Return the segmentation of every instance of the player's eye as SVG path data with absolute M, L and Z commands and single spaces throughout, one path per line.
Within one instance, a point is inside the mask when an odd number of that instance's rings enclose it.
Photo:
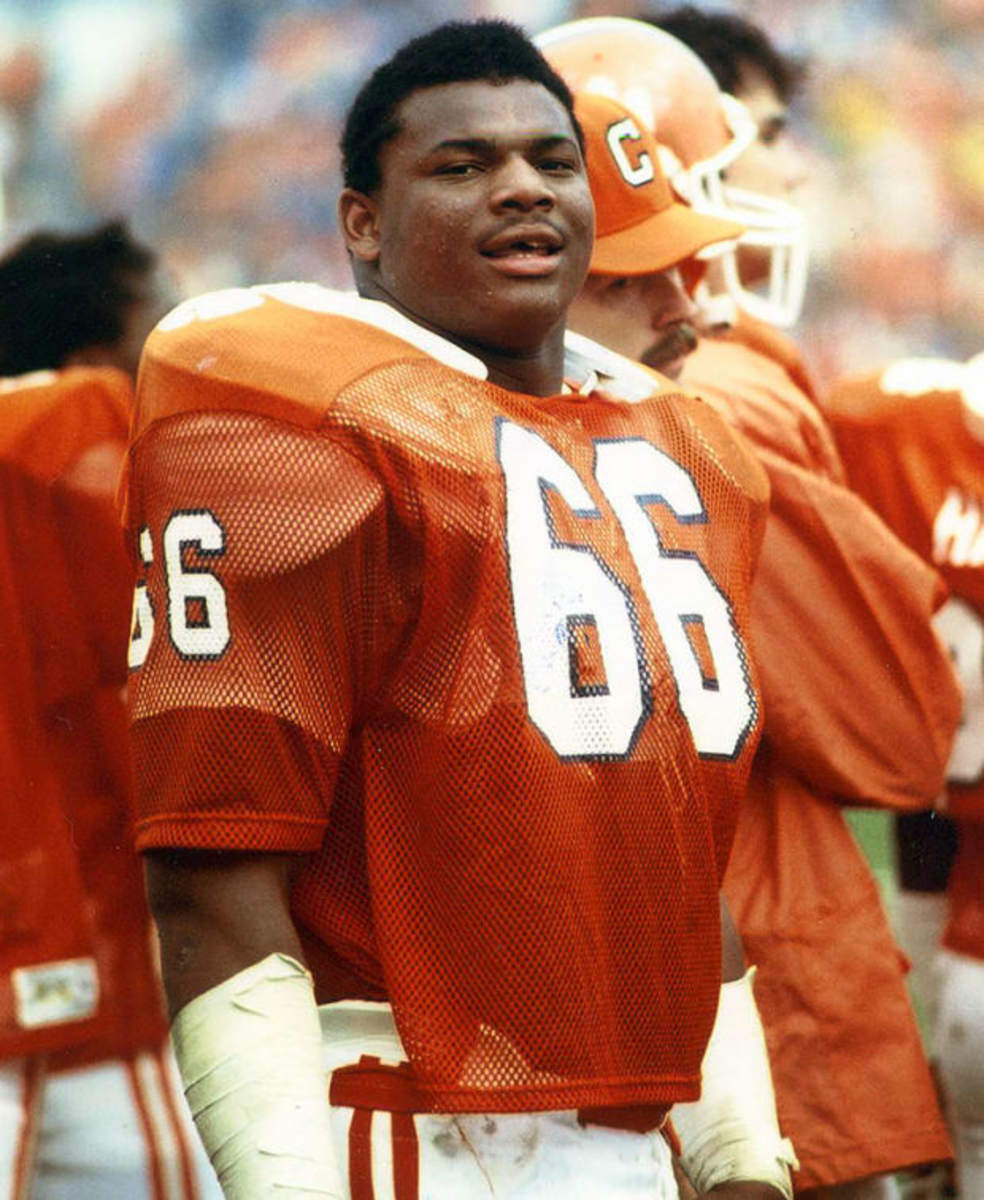
M 477 173 L 482 170 L 482 165 L 472 160 L 467 161 L 457 161 L 440 165 L 436 170 L 435 174 L 443 176 L 460 177 L 468 177 Z
M 766 121 L 759 125 L 758 136 L 758 140 L 762 145 L 770 146 L 776 143 L 786 131 L 787 126 L 784 119 L 776 119 L 774 120 Z
M 577 171 L 577 164 L 573 158 L 555 158 L 542 159 L 538 165 L 540 169 L 548 173 L 561 175 L 572 174 Z

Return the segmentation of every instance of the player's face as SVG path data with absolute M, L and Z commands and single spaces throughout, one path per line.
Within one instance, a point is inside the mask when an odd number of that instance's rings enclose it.
M 636 277 L 590 276 L 570 310 L 570 324 L 572 328 L 628 358 L 645 364 L 672 378 L 677 378 L 687 357 L 697 346 L 696 322 L 699 310 L 684 289 L 678 269 Z
M 806 160 L 788 126 L 788 109 L 769 80 L 760 71 L 745 69 L 736 96 L 746 105 L 757 125 L 758 133 L 756 140 L 726 171 L 727 182 L 733 186 L 794 204 L 801 203 L 803 187 L 807 178 Z M 769 269 L 769 253 L 758 248 L 745 246 L 740 248 L 740 259 L 743 278 L 750 281 L 766 275 Z
M 581 153 L 566 109 L 543 87 L 526 80 L 499 85 L 481 82 L 447 84 L 414 92 L 397 108 L 402 130 L 380 150 L 381 185 L 370 201 L 375 219 L 371 239 L 349 244 L 357 258 L 372 264 L 371 290 L 429 326 L 463 343 L 509 352 L 534 351 L 563 324 L 568 305 L 581 286 L 589 262 L 593 233 L 593 209 Z
M 771 83 L 759 71 L 747 70 L 743 75 L 737 96 L 748 108 L 758 128 L 757 140 L 727 169 L 727 181 L 735 186 L 783 200 L 796 203 L 807 177 L 805 158 L 788 127 L 788 110 Z

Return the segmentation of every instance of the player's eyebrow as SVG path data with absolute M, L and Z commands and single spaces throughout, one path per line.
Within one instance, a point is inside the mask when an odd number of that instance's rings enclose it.
M 475 138 L 454 138 L 444 139 L 431 148 L 429 154 L 447 150 L 459 150 L 482 154 L 493 153 L 501 143 L 499 139 L 493 138 L 473 137 Z M 546 135 L 533 138 L 529 144 L 532 150 L 545 150 L 562 146 L 576 147 L 577 143 L 571 135 Z

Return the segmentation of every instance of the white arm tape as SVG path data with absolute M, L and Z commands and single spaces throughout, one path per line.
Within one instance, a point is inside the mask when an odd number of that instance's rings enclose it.
M 344 1195 L 332 1147 L 327 1082 L 322 1066 L 320 1027 L 310 975 L 298 961 L 286 955 L 273 954 L 192 1000 L 178 1013 L 170 1033 L 194 1120 L 228 1200 L 255 1200 L 259 1197 L 327 1197 L 338 1200 Z
M 779 1132 L 771 1073 L 763 1031 L 752 989 L 753 968 L 741 979 L 722 984 L 716 1022 L 702 1063 L 702 1093 L 699 1101 L 675 1105 L 670 1116 L 682 1147 L 682 1166 L 698 1194 L 729 1181 L 754 1181 L 772 1185 L 790 1199 L 793 1193 L 789 1167 L 798 1167 L 791 1142 Z

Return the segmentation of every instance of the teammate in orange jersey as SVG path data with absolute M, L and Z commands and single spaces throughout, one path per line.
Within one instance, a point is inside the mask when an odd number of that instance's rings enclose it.
M 0 259 L 0 541 L 0 789 L 4 798 L 0 852 L 0 957 L 0 1196 L 46 1200 L 108 1196 L 160 1198 L 201 1196 L 194 1174 L 211 1175 L 207 1162 L 193 1163 L 195 1136 L 164 1048 L 166 1035 L 138 859 L 131 848 L 131 781 L 123 690 L 132 578 L 112 502 L 127 432 L 139 345 L 165 300 L 155 289 L 154 257 L 116 223 L 77 237 L 36 233 Z
M 768 1064 L 735 939 L 719 919 L 719 869 L 758 733 L 758 702 L 745 642 L 745 599 L 765 511 L 765 477 L 717 414 L 648 371 L 580 340 L 565 357 L 565 314 L 588 269 L 594 216 L 569 92 L 518 28 L 499 22 L 445 25 L 404 47 L 364 86 L 346 119 L 341 217 L 360 296 L 293 284 L 221 292 L 180 306 L 147 342 L 124 492 L 128 535 L 141 563 L 130 656 L 138 821 L 186 1090 L 228 1197 L 320 1192 L 351 1197 L 671 1197 L 676 1190 L 660 1125 L 671 1103 L 696 1098 L 707 1039 L 733 1066 L 706 1133 L 705 1180 L 720 1195 L 775 1196 L 788 1189 L 784 1147 L 767 1106 Z
M 871 877 L 839 809 L 840 801 L 912 807 L 927 803 L 939 789 L 958 704 L 952 672 L 929 623 L 943 587 L 846 486 L 830 432 L 810 399 L 798 392 L 786 368 L 748 347 L 714 342 L 714 372 L 695 370 L 705 354 L 704 343 L 682 363 L 682 376 L 752 440 L 771 479 L 771 511 L 752 598 L 753 632 L 765 703 L 765 726 L 724 887 L 751 960 L 758 968 L 756 984 L 775 1074 L 780 1124 L 797 1149 L 797 1189 L 843 1184 L 856 1195 L 881 1188 L 854 1180 L 948 1155 L 948 1144 L 904 983 L 903 970 Z M 561 26 L 540 38 L 549 59 L 572 83 L 630 102 L 654 119 L 657 136 L 669 139 L 671 169 L 690 172 L 680 191 L 692 196 L 715 197 L 719 215 L 755 214 L 747 193 L 733 206 L 718 173 L 740 147 L 741 119 L 731 105 L 722 106 L 712 76 L 686 47 L 658 30 L 633 22 L 600 19 Z M 646 334 L 645 314 L 625 313 L 611 331 L 613 348 L 632 352 L 633 339 Z M 790 225 L 778 214 L 775 235 L 781 250 Z M 754 229 L 760 251 L 766 236 L 764 206 Z
M 965 364 L 929 359 L 902 360 L 877 373 L 839 380 L 827 400 L 827 408 L 850 480 L 903 540 L 944 575 L 952 594 L 937 620 L 964 683 L 964 716 L 949 765 L 946 810 L 958 823 L 959 847 L 948 890 L 949 912 L 939 964 L 940 991 L 935 1043 L 955 1139 L 960 1196 L 984 1197 L 984 827 L 984 690 L 982 672 L 984 637 L 984 537 L 981 532 L 984 467 L 984 356 Z
M 574 329 L 589 328 L 594 340 L 673 379 L 678 377 L 685 358 L 696 347 L 699 310 L 685 288 L 680 268 L 691 269 L 698 255 L 710 256 L 733 244 L 745 230 L 739 223 L 701 214 L 676 199 L 662 169 L 657 145 L 640 121 L 628 108 L 605 96 L 584 92 L 576 96 L 576 111 L 586 137 L 586 162 L 596 215 L 596 239 L 588 277 L 570 309 L 570 324 Z
M 803 158 L 788 130 L 788 109 L 804 76 L 804 64 L 780 53 L 761 30 L 743 18 L 702 13 L 687 6 L 659 18 L 659 26 L 690 45 L 709 67 L 723 91 L 735 94 L 749 108 L 757 123 L 757 139 L 729 170 L 729 187 L 745 188 L 766 194 L 773 203 L 794 202 L 805 176 Z M 935 1026 L 936 984 L 934 958 L 945 921 L 944 892 L 955 848 L 953 823 L 932 810 L 899 814 L 895 819 L 899 889 L 896 901 L 895 933 L 912 965 L 908 980 L 909 988 L 926 1018 L 923 1029 Z M 788 374 L 807 397 L 815 401 L 816 394 L 794 343 L 740 309 L 731 338 L 776 361 L 778 369 Z M 740 279 L 753 288 L 768 271 L 760 253 L 746 247 L 739 252 Z M 712 345 L 706 346 L 704 375 L 713 376 Z

